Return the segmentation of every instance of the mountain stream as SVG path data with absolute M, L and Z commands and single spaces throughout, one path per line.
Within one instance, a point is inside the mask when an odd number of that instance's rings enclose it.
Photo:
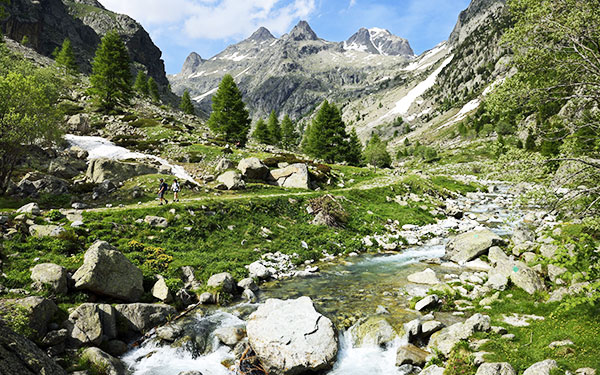
M 369 254 L 348 257 L 319 265 L 321 271 L 313 277 L 284 279 L 262 284 L 258 295 L 260 304 L 269 298 L 292 299 L 308 295 L 313 301 L 317 310 L 332 320 L 339 330 L 339 352 L 334 368 L 327 374 L 334 375 L 364 375 L 403 374 L 395 365 L 397 347 L 405 343 L 399 336 L 389 348 L 371 347 L 354 348 L 347 328 L 361 318 L 375 314 L 376 309 L 384 307 L 390 314 L 385 317 L 400 324 L 421 316 L 418 312 L 409 309 L 409 299 L 413 296 L 424 296 L 428 287 L 409 283 L 406 276 L 430 268 L 434 269 L 440 279 L 451 274 L 460 274 L 466 269 L 439 260 L 445 253 L 448 236 L 446 229 L 445 234 L 397 253 Z M 232 349 L 222 344 L 211 332 L 218 328 L 243 325 L 249 315 L 259 304 L 241 303 L 233 306 L 200 310 L 187 321 L 195 330 L 207 332 L 207 344 L 203 354 L 195 353 L 184 345 L 178 347 L 166 345 L 162 346 L 156 338 L 147 340 L 142 346 L 129 352 L 122 358 L 136 375 L 177 375 L 186 371 L 197 371 L 204 375 L 230 375 L 236 372 L 225 366 L 235 365 L 236 359 Z M 461 220 L 441 221 L 432 228 L 434 232 L 440 228 L 449 227 L 459 232 L 486 227 L 502 236 L 510 236 L 514 227 L 522 221 L 522 213 L 513 207 L 514 196 L 508 193 L 509 187 L 496 183 L 494 193 L 474 193 L 458 200 L 466 215 Z M 454 314 L 435 312 L 435 319 L 448 325 L 460 320 Z

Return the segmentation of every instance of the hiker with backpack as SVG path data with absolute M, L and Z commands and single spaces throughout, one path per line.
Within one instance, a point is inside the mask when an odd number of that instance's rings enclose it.
M 163 205 L 163 199 L 166 204 L 168 204 L 169 203 L 167 199 L 164 196 L 169 187 L 168 186 L 165 182 L 163 178 L 160 178 L 160 182 L 159 189 L 157 193 L 159 198 L 160 204 L 161 205 Z

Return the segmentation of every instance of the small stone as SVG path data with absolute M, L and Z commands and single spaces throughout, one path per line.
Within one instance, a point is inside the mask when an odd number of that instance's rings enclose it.
M 503 340 L 504 339 L 510 341 L 511 341 L 515 339 L 515 335 L 513 334 L 505 334 L 501 336 Z
M 417 311 L 421 311 L 425 309 L 431 308 L 439 304 L 440 300 L 438 296 L 436 295 L 430 295 L 416 303 L 415 308 Z
M 208 292 L 205 292 L 201 294 L 198 299 L 200 304 L 212 304 L 214 303 L 214 299 L 212 294 Z

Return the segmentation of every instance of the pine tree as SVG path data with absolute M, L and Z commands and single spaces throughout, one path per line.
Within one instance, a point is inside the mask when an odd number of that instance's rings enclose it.
M 60 50 L 57 54 L 55 60 L 57 65 L 66 69 L 67 72 L 73 74 L 78 71 L 78 66 L 75 57 L 71 42 L 67 37 L 63 42 L 62 46 Z
M 246 143 L 251 122 L 240 92 L 231 75 L 227 74 L 223 78 L 216 93 L 212 99 L 212 112 L 207 124 L 213 132 L 223 135 L 228 142 L 234 142 L 239 143 L 242 147 Z
M 92 74 L 90 77 L 91 86 L 91 91 L 98 99 L 101 105 L 107 109 L 113 109 L 120 101 L 128 102 L 132 89 L 131 85 L 130 58 L 128 51 L 119 35 L 116 31 L 109 31 L 102 39 L 102 41 L 96 52 L 92 67 Z
M 281 142 L 283 149 L 289 150 L 297 145 L 298 139 L 298 134 L 294 124 L 287 114 L 286 114 L 283 119 L 281 123 L 281 133 L 282 137 Z
M 357 134 L 355 129 L 353 128 L 350 133 L 350 137 L 348 142 L 348 146 L 345 155 L 345 161 L 349 164 L 355 166 L 361 165 L 362 157 L 362 151 L 363 147 L 361 142 Z
M 342 119 L 340 110 L 334 105 L 325 100 L 322 105 L 305 137 L 304 144 L 304 151 L 310 156 L 323 159 L 328 162 L 337 162 L 345 160 L 344 156 L 347 149 L 348 136 L 345 130 L 345 125 Z
M 269 131 L 270 143 L 272 145 L 279 145 L 281 141 L 282 137 L 281 128 L 276 114 L 274 110 L 269 114 L 268 122 L 267 126 Z
M 141 70 L 139 70 L 135 81 L 134 88 L 136 92 L 143 96 L 149 96 L 148 79 L 145 73 Z
M 160 98 L 159 89 L 157 84 L 153 77 L 148 78 L 148 88 L 150 96 L 154 102 L 160 102 Z
M 365 148 L 364 153 L 364 158 L 366 163 L 373 166 L 382 168 L 391 166 L 391 157 L 387 151 L 387 143 L 382 141 L 377 133 L 374 133 Z
M 191 115 L 195 115 L 195 108 L 191 100 L 190 95 L 188 90 L 185 90 L 182 96 L 181 102 L 180 105 L 180 109 L 185 113 Z
M 268 144 L 270 141 L 270 135 L 269 130 L 265 121 L 262 118 L 257 121 L 255 129 L 252 135 L 254 139 L 255 139 L 259 142 L 264 144 Z

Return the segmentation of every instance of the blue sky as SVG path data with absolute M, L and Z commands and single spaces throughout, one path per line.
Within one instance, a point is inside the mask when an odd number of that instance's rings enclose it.
M 265 26 L 277 37 L 287 32 L 301 19 L 307 20 L 320 38 L 332 41 L 344 41 L 361 27 L 376 27 L 385 28 L 397 35 L 408 39 L 415 52 L 419 54 L 446 39 L 454 26 L 460 11 L 467 7 L 471 0 L 191 0 L 99 0 L 108 9 L 131 16 L 142 24 L 162 51 L 168 73 L 177 73 L 190 52 L 197 52 L 204 58 L 212 57 L 228 46 L 247 37 L 260 26 Z

